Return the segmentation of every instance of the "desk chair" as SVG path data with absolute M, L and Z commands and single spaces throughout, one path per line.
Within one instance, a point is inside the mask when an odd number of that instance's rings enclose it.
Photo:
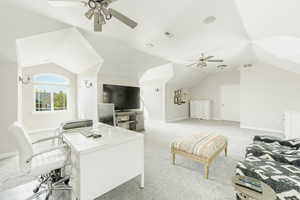
M 39 181 L 40 181 L 39 185 L 33 190 L 34 194 L 26 200 L 32 200 L 38 198 L 43 194 L 47 194 L 45 200 L 48 200 L 51 195 L 53 191 L 62 190 L 71 190 L 71 187 L 64 183 L 68 183 L 69 177 L 64 175 L 69 155 L 67 145 L 62 143 L 63 142 L 58 142 L 58 145 L 43 150 L 39 152 L 36 152 L 34 146 L 37 144 L 53 140 L 58 140 L 62 141 L 61 136 L 55 136 L 38 140 L 39 141 L 32 142 L 29 136 L 22 125 L 21 123 L 15 122 L 9 127 L 9 131 L 13 134 L 16 140 L 17 145 L 17 149 L 19 153 L 19 166 L 22 173 L 29 176 L 36 177 L 40 177 Z

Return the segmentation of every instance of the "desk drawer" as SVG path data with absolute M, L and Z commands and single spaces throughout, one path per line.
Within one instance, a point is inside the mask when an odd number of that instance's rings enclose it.
M 92 152 L 88 154 L 82 155 L 80 159 L 81 164 L 80 175 L 80 196 L 82 200 L 89 199 L 94 199 L 100 196 L 144 172 L 144 146 L 143 139 L 138 139 L 140 140 L 135 140 L 125 143 L 117 145 L 114 147 Z

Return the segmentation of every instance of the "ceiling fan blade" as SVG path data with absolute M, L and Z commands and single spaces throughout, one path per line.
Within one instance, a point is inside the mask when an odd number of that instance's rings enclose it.
M 208 56 L 204 59 L 208 60 L 212 58 L 214 58 L 214 56 Z
M 60 7 L 79 7 L 86 6 L 87 4 L 87 2 L 82 0 L 48 0 L 48 2 L 51 6 Z
M 207 60 L 207 62 L 224 62 L 224 60 L 220 60 L 222 59 L 218 60 Z
M 109 4 L 114 2 L 118 0 L 104 0 L 105 2 Z
M 109 8 L 109 11 L 113 17 L 114 17 L 125 24 L 133 29 L 138 25 L 138 23 L 132 20 L 121 13 L 111 8 Z
M 89 9 L 85 14 L 85 15 L 87 18 L 87 19 L 91 20 L 94 15 L 94 9 L 90 8 L 92 9 Z

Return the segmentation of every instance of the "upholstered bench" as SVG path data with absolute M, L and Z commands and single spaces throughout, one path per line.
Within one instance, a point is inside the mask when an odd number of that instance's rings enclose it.
M 205 178 L 208 179 L 209 169 L 209 167 L 213 160 L 224 150 L 225 152 L 225 156 L 227 156 L 227 150 L 228 144 L 227 140 L 224 136 L 213 134 L 197 134 L 199 135 L 194 135 L 187 137 L 179 139 L 178 139 L 172 143 L 171 147 L 171 151 L 173 158 L 173 164 L 175 164 L 175 155 L 177 154 L 188 158 L 201 163 L 205 165 Z

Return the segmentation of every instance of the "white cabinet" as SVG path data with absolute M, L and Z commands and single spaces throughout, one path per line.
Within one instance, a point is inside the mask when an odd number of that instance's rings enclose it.
M 211 118 L 211 101 L 209 100 L 191 100 L 190 105 L 190 117 L 192 118 L 199 119 L 210 120 Z
M 300 112 L 286 112 L 285 115 L 285 133 L 286 139 L 300 138 Z

